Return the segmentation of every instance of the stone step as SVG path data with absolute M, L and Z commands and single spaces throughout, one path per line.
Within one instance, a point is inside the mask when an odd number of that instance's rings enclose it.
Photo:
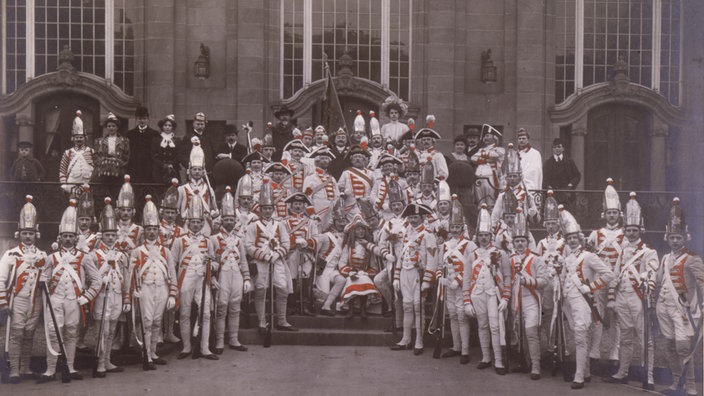
M 392 333 L 379 330 L 357 329 L 338 329 L 301 328 L 296 332 L 290 332 L 273 330 L 272 335 L 272 345 L 308 345 L 331 346 L 390 346 L 399 341 L 402 335 L 400 329 L 395 338 Z M 264 337 L 258 333 L 258 329 L 240 329 L 239 336 L 240 342 L 246 345 L 261 345 L 263 341 Z M 424 337 L 424 342 L 426 349 L 434 346 L 435 341 L 433 336 L 426 334 Z M 451 337 L 447 336 L 442 344 L 446 348 L 451 346 Z
M 371 315 L 367 318 L 363 319 L 358 316 L 351 318 L 346 318 L 344 314 L 338 314 L 334 317 L 320 316 L 288 316 L 287 320 L 293 325 L 300 328 L 335 329 L 341 329 L 378 330 L 383 330 L 391 326 L 391 318 L 386 318 L 381 316 Z M 241 327 L 245 327 L 242 323 L 248 319 L 251 328 L 257 327 L 258 321 L 256 314 L 251 314 L 241 322 Z M 397 323 L 397 328 L 401 328 L 401 323 Z

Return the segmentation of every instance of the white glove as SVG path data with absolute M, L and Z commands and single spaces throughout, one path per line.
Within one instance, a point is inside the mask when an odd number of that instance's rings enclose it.
M 274 262 L 278 261 L 281 257 L 278 252 L 273 252 L 270 257 L 270 262 Z
M 129 304 L 124 304 L 122 308 L 122 311 L 125 312 L 129 312 L 131 309 L 131 305 Z
M 264 261 L 266 262 L 270 262 L 272 257 L 273 252 L 267 252 L 263 258 Z
M 472 317 L 476 317 L 476 312 L 472 304 L 473 303 L 466 303 L 464 306 L 464 311 L 467 316 Z
M 216 291 L 219 290 L 220 286 L 216 278 L 212 277 L 210 281 L 211 283 L 211 288 Z
M 398 280 L 394 280 L 393 283 L 393 287 L 396 292 L 400 292 L 400 281 Z
M 90 302 L 89 301 L 85 296 L 84 296 L 82 296 L 78 298 L 77 303 L 82 306 Z
M 136 298 L 140 298 L 141 296 L 141 294 L 139 290 L 135 289 L 133 291 L 133 297 Z
M 421 291 L 425 291 L 429 289 L 430 288 L 430 284 L 427 282 L 423 282 L 421 286 Z
M 579 286 L 579 290 L 582 294 L 586 294 L 591 293 L 591 289 L 588 285 L 582 284 L 580 285 Z
M 502 299 L 499 304 L 498 307 L 498 311 L 500 312 L 504 312 L 506 309 L 508 305 L 508 301 L 506 299 Z
M 459 288 L 459 284 L 456 279 L 455 281 L 454 279 L 450 282 L 449 287 L 452 290 L 457 290 Z
M 393 262 L 395 260 L 395 256 L 391 254 L 386 254 L 384 257 L 385 260 L 389 262 Z
M 110 281 L 110 277 L 109 275 L 105 275 L 102 279 L 102 284 L 107 286 L 108 285 Z
M 450 279 L 444 278 L 445 277 L 441 278 L 438 281 L 439 284 L 445 287 L 449 287 L 450 283 Z
M 643 272 L 640 274 L 640 278 L 641 282 L 646 281 L 648 280 L 649 276 L 649 272 L 645 271 L 647 272 Z
M 67 184 L 62 184 L 61 187 L 66 193 L 71 193 L 73 185 Z
M 174 309 L 176 304 L 176 300 L 175 297 L 171 296 L 167 299 L 166 306 L 166 310 Z
M 252 289 L 252 285 L 250 281 L 249 280 L 245 280 L 243 286 L 243 292 L 246 293 L 250 292 Z
M 300 237 L 295 239 L 295 243 L 297 247 L 302 248 L 304 248 L 308 246 L 307 242 L 304 238 L 300 238 Z
M 607 303 L 607 308 L 612 309 L 616 308 L 615 307 L 615 301 L 613 300 L 609 300 Z

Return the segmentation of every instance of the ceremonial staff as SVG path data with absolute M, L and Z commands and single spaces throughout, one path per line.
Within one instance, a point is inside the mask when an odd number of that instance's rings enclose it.
M 263 345 L 264 348 L 268 348 L 271 347 L 272 337 L 272 330 L 274 318 L 274 302 L 273 279 L 274 263 L 270 259 L 269 266 L 269 275 L 268 284 L 270 296 L 270 305 L 269 320 L 268 320 L 264 336 Z M 266 293 L 265 298 L 266 300 Z
M 102 346 L 104 339 L 103 340 L 104 325 L 107 308 L 108 300 L 108 296 L 110 289 L 110 281 L 105 286 L 103 291 L 104 295 L 103 300 L 103 306 L 99 328 L 99 331 L 96 343 L 95 352 L 95 362 L 92 374 L 93 378 L 97 378 L 99 374 L 98 373 L 98 369 L 100 358 L 100 354 Z M 108 274 L 110 274 L 110 270 L 108 270 Z
M 7 295 L 9 295 L 9 301 L 5 326 L 5 342 L 3 350 L 2 362 L 0 362 L 1 380 L 2 383 L 8 383 L 11 367 L 9 356 L 9 345 L 12 311 L 15 293 L 12 292 L 15 280 L 15 273 L 17 265 L 15 263 L 10 272 L 10 283 L 7 288 Z
M 206 266 L 205 273 L 203 277 L 201 295 L 200 303 L 198 309 L 198 317 L 193 330 L 193 348 L 192 358 L 196 359 L 200 357 L 202 353 L 201 349 L 202 329 L 204 320 L 206 293 L 206 289 L 208 285 L 208 281 L 211 275 L 211 261 L 210 257 L 206 257 Z
M 145 371 L 149 369 L 149 358 L 146 345 L 145 338 L 145 333 L 144 329 L 142 312 L 141 307 L 141 284 L 139 279 L 139 275 L 135 267 L 135 289 L 137 293 L 137 297 L 136 295 L 133 302 L 135 309 L 132 311 L 133 323 L 138 316 L 139 320 L 139 329 L 141 337 L 141 343 L 139 338 L 135 336 L 135 338 L 141 347 L 142 360 L 143 368 Z
M 432 318 L 428 328 L 428 333 L 435 336 L 435 342 L 433 354 L 433 359 L 440 359 L 445 332 L 446 300 L 446 288 L 438 281 L 436 297 L 436 301 Z M 444 264 L 441 277 L 446 278 L 447 274 L 447 267 L 448 263 Z M 440 323 L 435 323 L 438 319 L 438 313 L 440 313 Z M 451 263 L 451 260 L 448 256 L 448 262 Z M 439 307 L 440 303 L 443 306 Z

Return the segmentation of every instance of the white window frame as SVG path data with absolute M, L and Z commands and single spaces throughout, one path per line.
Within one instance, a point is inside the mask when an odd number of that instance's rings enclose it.
M 656 92 L 660 92 L 661 50 L 662 18 L 662 0 L 653 0 L 652 25 L 651 84 L 649 88 Z M 575 68 L 574 73 L 575 91 L 578 96 L 584 88 L 583 74 L 584 60 L 584 0 L 575 0 Z M 680 86 L 679 95 L 679 101 L 681 104 L 682 96 L 682 91 Z M 680 84 L 682 84 L 681 72 L 682 68 L 682 62 L 680 61 Z M 682 48 L 682 34 L 680 34 L 680 48 Z M 682 8 L 680 10 L 680 21 L 682 21 Z M 680 59 L 682 58 L 682 50 L 680 50 Z M 683 22 L 680 22 L 681 27 Z
M 391 0 L 381 0 L 381 68 L 380 85 L 388 90 L 390 79 L 390 34 Z M 303 21 L 304 42 L 303 43 L 303 85 L 302 89 L 309 87 L 312 82 L 312 27 L 313 23 L 312 0 L 304 0 Z M 280 0 L 280 19 L 280 60 L 279 91 L 280 99 L 286 99 L 284 96 L 284 77 L 283 73 L 284 67 L 284 0 Z M 408 96 L 411 97 L 411 86 L 410 81 L 412 73 L 412 34 L 413 0 L 409 0 L 408 8 L 409 10 L 409 19 L 408 23 L 409 29 L 408 41 L 409 55 L 409 68 L 408 66 L 409 79 Z
M 26 0 L 25 22 L 26 28 L 25 47 L 26 51 L 25 62 L 25 82 L 28 82 L 35 78 L 35 68 L 36 64 L 35 51 L 35 0 Z M 105 80 L 113 84 L 114 82 L 114 26 L 115 22 L 114 17 L 114 0 L 105 0 Z M 0 81 L 3 96 L 7 94 L 6 67 L 6 58 L 5 51 L 3 51 L 1 67 L 2 77 Z M 2 31 L 0 35 L 2 39 L 2 48 L 4 49 L 6 45 L 6 15 L 3 11 L 2 16 Z M 6 9 L 6 1 L 2 0 L 2 5 L 4 11 Z

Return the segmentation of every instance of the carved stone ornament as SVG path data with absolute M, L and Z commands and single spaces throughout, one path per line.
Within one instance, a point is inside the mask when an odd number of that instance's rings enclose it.
M 628 96 L 633 94 L 633 92 L 628 74 L 628 65 L 622 53 L 613 67 L 614 73 L 610 83 L 610 94 L 616 96 Z
M 81 78 L 78 73 L 77 69 L 73 65 L 74 55 L 68 45 L 64 45 L 64 49 L 59 54 L 59 64 L 57 68 L 57 72 L 52 75 L 49 80 L 52 85 L 72 86 L 76 85 L 80 82 Z
M 353 92 L 359 88 L 359 84 L 354 77 L 353 67 L 354 65 L 354 60 L 347 49 L 345 50 L 338 60 L 338 68 L 337 75 L 334 79 L 335 86 L 339 94 L 346 95 Z

